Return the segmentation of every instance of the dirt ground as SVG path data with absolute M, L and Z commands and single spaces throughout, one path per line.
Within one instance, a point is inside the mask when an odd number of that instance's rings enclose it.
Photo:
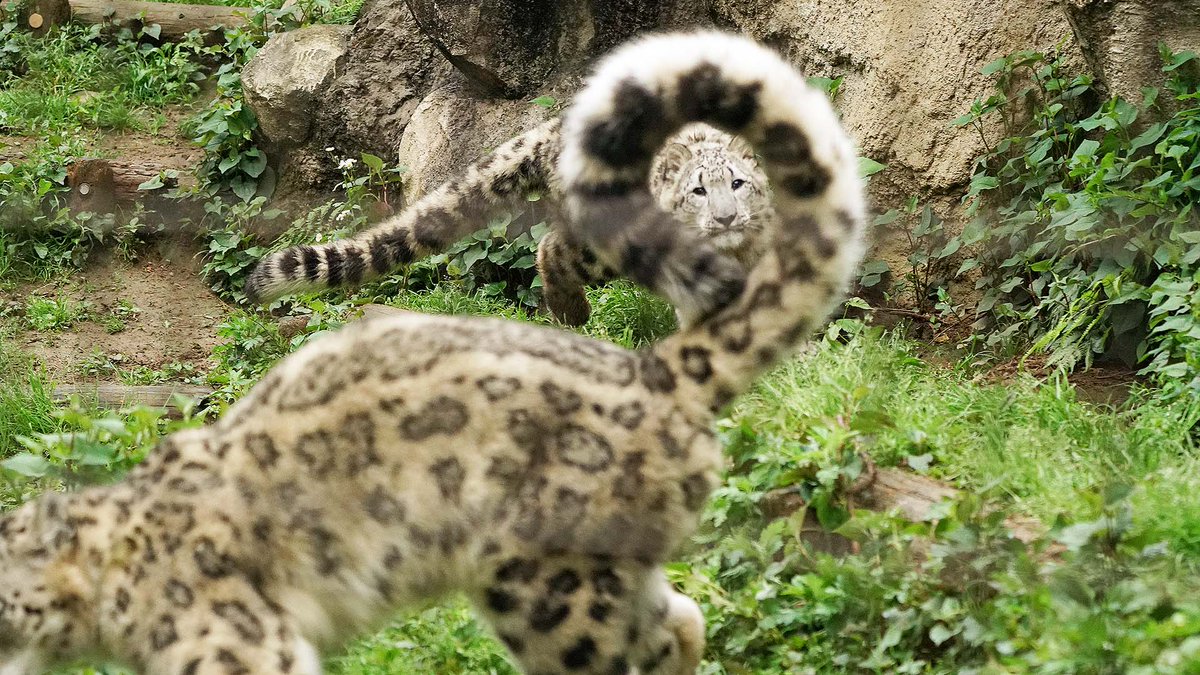
M 199 275 L 200 261 L 190 247 L 175 241 L 164 239 L 131 263 L 106 253 L 97 254 L 97 259 L 72 278 L 59 282 L 25 286 L 5 294 L 6 301 L 24 304 L 32 295 L 52 298 L 65 297 L 89 304 L 90 320 L 79 322 L 63 332 L 21 331 L 16 338 L 20 348 L 39 357 L 53 381 L 65 384 L 97 379 L 81 372 L 80 363 L 95 352 L 119 359 L 121 368 L 141 366 L 156 369 L 172 363 L 190 364 L 198 373 L 210 370 L 212 349 L 218 342 L 216 327 L 232 309 L 213 294 Z M 108 314 L 122 300 L 138 309 L 124 317 L 126 328 L 111 335 L 96 319 Z

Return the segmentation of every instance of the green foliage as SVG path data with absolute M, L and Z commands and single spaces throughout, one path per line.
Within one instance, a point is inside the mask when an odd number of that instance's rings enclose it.
M 1141 108 L 1121 99 L 1097 100 L 1089 77 L 1068 74 L 1064 57 L 1023 51 L 988 65 L 983 74 L 997 76 L 997 92 L 955 122 L 976 129 L 989 151 L 978 160 L 968 196 L 978 217 L 958 239 L 980 253 L 963 261 L 960 272 L 978 268 L 981 299 L 976 309 L 993 327 L 985 341 L 992 345 L 1015 339 L 1031 342 L 1034 350 L 1048 350 L 1052 364 L 1089 364 L 1097 354 L 1111 353 L 1144 366 L 1144 371 L 1164 382 L 1179 380 L 1200 388 L 1200 308 L 1194 291 L 1200 268 L 1200 229 L 1193 206 L 1200 198 L 1200 87 L 1193 76 L 1196 54 L 1163 52 L 1168 80 L 1165 91 L 1145 88 Z M 993 143 L 988 138 L 988 120 L 997 121 L 1005 128 L 1005 137 Z
M 478 624 L 462 601 L 456 601 L 448 606 L 429 608 L 397 623 L 372 637 L 359 641 L 343 654 L 329 660 L 327 664 L 331 675 L 371 675 L 384 674 L 407 675 L 411 673 L 468 673 L 498 675 L 516 675 L 515 669 L 509 664 L 503 648 Z
M 79 264 L 97 241 L 115 240 L 118 246 L 129 240 L 136 226 L 115 227 L 111 216 L 70 215 L 64 208 L 68 161 L 94 155 L 99 130 L 141 129 L 155 123 L 151 119 L 162 105 L 186 102 L 199 90 L 195 82 L 201 77 L 197 38 L 155 47 L 140 43 L 128 30 L 109 41 L 102 36 L 100 26 L 64 25 L 38 37 L 16 29 L 11 6 L 0 24 L 0 63 L 8 67 L 0 67 L 0 132 L 33 138 L 11 140 L 22 160 L 0 164 L 0 269 L 7 281 L 28 278 L 48 279 L 68 267 Z
M 125 414 L 106 413 L 97 415 L 95 409 L 75 405 L 55 412 L 61 431 L 16 438 L 26 451 L 14 455 L 0 463 L 0 467 L 13 474 L 35 479 L 51 478 L 75 485 L 83 485 L 117 477 L 140 462 L 148 451 L 156 445 L 164 431 L 196 426 L 198 421 L 191 418 L 191 406 L 184 406 L 184 421 L 166 423 L 160 411 L 136 406 Z
M 965 363 L 949 370 L 922 364 L 907 341 L 864 333 L 853 323 L 841 322 L 812 355 L 785 363 L 739 400 L 721 427 L 731 467 L 710 502 L 702 533 L 682 562 L 669 567 L 674 583 L 702 604 L 709 624 L 709 659 L 703 673 L 817 673 L 840 672 L 956 673 L 1047 672 L 1066 673 L 1189 672 L 1199 664 L 1200 606 L 1194 594 L 1200 503 L 1194 496 L 1178 501 L 1196 476 L 1197 450 L 1189 436 L 1200 409 L 1194 401 L 1167 406 L 1137 397 L 1119 412 L 1079 403 L 1060 379 L 1040 383 L 1028 377 L 1001 385 L 978 384 Z M 860 451 L 887 465 L 902 462 L 954 479 L 972 495 L 934 508 L 928 521 L 915 523 L 855 508 L 846 491 L 861 474 Z M 1053 525 L 1046 536 L 1026 545 L 1010 537 L 1002 521 L 1012 511 L 1032 512 Z M 855 543 L 856 553 L 835 558 L 814 546 L 812 518 Z M 763 513 L 779 490 L 803 496 L 807 509 L 773 521 Z
M 249 26 L 225 29 L 221 43 L 203 49 L 208 58 L 220 63 L 216 70 L 217 95 L 208 106 L 189 121 L 185 129 L 195 143 L 203 147 L 205 154 L 197 173 L 208 183 L 201 189 L 212 196 L 228 187 L 243 201 L 249 201 L 257 194 L 269 195 L 273 190 L 273 174 L 268 172 L 266 153 L 258 147 L 254 138 L 259 122 L 245 101 L 242 90 L 241 71 L 271 35 L 317 23 L 352 23 L 362 4 L 361 0 L 342 2 L 334 0 L 303 0 L 284 6 L 283 0 L 270 0 L 263 3 L 255 3 Z
M 126 321 L 136 316 L 142 310 L 124 299 L 120 300 L 104 314 L 100 316 L 96 319 L 109 334 L 114 334 L 122 332 L 126 329 Z
M 58 427 L 53 414 L 54 406 L 51 399 L 51 387 L 33 361 L 13 346 L 0 339 L 0 459 L 16 452 L 18 448 L 17 437 L 50 432 Z
M 205 155 L 196 173 L 208 182 L 204 190 L 213 196 L 223 188 L 229 188 L 243 201 L 249 202 L 259 190 L 259 179 L 267 169 L 267 156 L 256 144 L 253 137 L 257 126 L 257 119 L 245 102 L 242 94 L 241 71 L 267 37 L 260 30 L 240 28 L 224 29 L 224 41 L 205 50 L 211 57 L 221 62 L 215 72 L 217 91 L 214 99 L 185 125 L 185 131 L 193 141 L 204 149 Z
M 56 331 L 65 329 L 88 316 L 88 302 L 77 302 L 64 297 L 53 299 L 34 296 L 28 299 L 26 305 L 26 321 L 31 329 L 41 331 Z
M 428 259 L 431 265 L 443 266 L 448 277 L 469 292 L 477 293 L 485 297 L 507 297 L 530 309 L 539 305 L 541 282 L 535 270 L 537 245 L 549 228 L 544 223 L 540 223 L 510 239 L 506 234 L 511 222 L 511 216 L 504 216 L 490 222 L 487 227 L 456 243 L 445 252 Z
M 844 80 L 844 76 L 839 76 L 835 78 L 817 77 L 807 77 L 807 84 L 825 93 L 831 101 L 836 101 L 839 92 Z
M 259 246 L 253 236 L 247 233 L 246 228 L 256 218 L 270 219 L 278 216 L 280 211 L 272 209 L 263 211 L 267 200 L 263 197 L 255 197 L 247 201 L 235 201 L 229 204 L 217 196 L 205 204 L 206 216 L 219 225 L 206 233 L 207 247 L 201 272 L 215 293 L 226 300 L 238 303 L 245 303 L 244 285 L 246 275 L 267 251 L 265 247 Z
M 134 366 L 126 367 L 125 362 L 127 357 L 120 353 L 105 354 L 97 349 L 77 364 L 77 371 L 85 377 L 95 379 L 115 380 L 127 385 L 135 386 L 156 384 L 168 382 L 186 382 L 196 384 L 202 383 L 203 379 L 197 372 L 195 366 L 189 363 L 175 362 L 167 363 L 157 369 L 144 366 Z
M 910 197 L 901 209 L 893 209 L 875 218 L 872 224 L 876 227 L 887 226 L 898 230 L 906 237 L 908 254 L 907 259 L 908 267 L 898 276 L 884 260 L 872 260 L 865 262 L 860 271 L 860 285 L 865 288 L 874 287 L 882 281 L 885 275 L 891 275 L 889 292 L 898 298 L 911 294 L 911 303 L 918 311 L 931 312 L 939 299 L 939 291 L 943 291 L 952 275 L 950 261 L 960 248 L 963 241 L 946 233 L 942 219 L 927 205 L 921 208 L 916 197 Z
M 11 67 L 0 78 L 7 77 L 0 89 L 0 126 L 14 133 L 36 135 L 51 131 L 62 133 L 83 127 L 120 130 L 143 128 L 142 117 L 151 112 L 151 108 L 190 100 L 198 90 L 197 81 L 203 77 L 198 59 L 199 37 L 158 47 L 139 43 L 138 37 L 126 30 L 118 34 L 115 41 L 105 40 L 100 25 L 65 24 L 40 37 L 20 31 L 0 32 L 0 39 L 6 40 L 0 52 L 8 55 Z

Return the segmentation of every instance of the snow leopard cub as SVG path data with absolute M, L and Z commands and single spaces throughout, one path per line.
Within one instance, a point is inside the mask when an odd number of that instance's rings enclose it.
M 0 675 L 33 675 L 75 658 L 119 660 L 148 675 L 318 674 L 319 653 L 388 622 L 397 608 L 461 590 L 528 675 L 687 675 L 699 666 L 706 632 L 699 606 L 671 588 L 661 567 L 695 528 L 724 462 L 714 428 L 716 414 L 818 326 L 846 287 L 860 258 L 865 205 L 853 150 L 826 98 L 776 54 L 739 36 L 704 32 L 643 38 L 605 58 L 565 117 L 560 167 L 564 198 L 563 230 L 636 278 L 666 281 L 680 291 L 710 292 L 714 251 L 697 233 L 676 228 L 646 188 L 653 152 L 682 123 L 705 120 L 743 136 L 759 149 L 773 188 L 779 228 L 745 278 L 720 288 L 737 294 L 693 324 L 647 348 L 630 350 L 568 331 L 495 318 L 408 315 L 355 322 L 282 360 L 215 424 L 170 435 L 122 482 L 67 494 L 49 493 L 0 518 Z M 683 304 L 701 308 L 717 294 Z
M 288 293 L 353 284 L 387 272 L 397 266 L 440 251 L 482 226 L 492 214 L 534 193 L 542 193 L 553 209 L 563 193 L 556 166 L 561 147 L 561 120 L 554 119 L 514 138 L 468 167 L 460 177 L 447 182 L 400 213 L 346 240 L 288 248 L 263 258 L 247 280 L 246 293 L 253 301 L 268 301 Z M 761 251 L 763 233 L 770 229 L 774 215 L 766 179 L 750 147 L 737 138 L 706 124 L 692 124 L 677 133 L 657 156 L 650 175 L 650 188 L 661 206 L 745 265 L 753 262 Z M 556 318 L 569 325 L 583 325 L 591 313 L 583 288 L 618 276 L 614 265 L 602 263 L 592 251 L 573 240 L 556 227 L 539 242 L 537 261 L 547 307 Z

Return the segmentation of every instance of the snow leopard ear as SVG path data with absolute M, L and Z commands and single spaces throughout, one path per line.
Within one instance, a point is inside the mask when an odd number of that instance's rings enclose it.
M 726 143 L 726 148 L 731 155 L 740 157 L 745 160 L 752 162 L 756 162 L 757 160 L 755 152 L 752 146 L 741 137 L 730 134 Z
M 659 181 L 667 182 L 679 172 L 694 156 L 689 146 L 684 143 L 676 141 L 671 141 L 666 144 L 660 152 L 657 161 L 657 177 Z

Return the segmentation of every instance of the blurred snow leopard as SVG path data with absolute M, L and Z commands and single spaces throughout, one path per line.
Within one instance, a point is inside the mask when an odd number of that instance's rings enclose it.
M 293 246 L 266 256 L 247 279 L 246 293 L 253 302 L 267 302 L 289 293 L 317 290 L 358 283 L 389 272 L 396 267 L 442 251 L 479 228 L 498 211 L 539 192 L 556 205 L 562 193 L 557 164 L 561 147 L 560 120 L 556 118 L 514 137 L 396 215 L 347 239 L 316 245 Z M 680 223 L 695 228 L 718 249 L 746 267 L 758 260 L 776 220 L 767 179 L 748 143 L 710 125 L 696 123 L 682 127 L 656 155 L 649 179 L 651 192 L 660 207 L 672 213 Z M 583 325 L 591 314 L 584 287 L 616 278 L 616 272 L 552 221 L 550 231 L 538 245 L 537 268 L 541 275 L 546 306 L 559 321 L 571 326 Z M 688 315 L 677 311 L 682 323 L 690 322 Z

